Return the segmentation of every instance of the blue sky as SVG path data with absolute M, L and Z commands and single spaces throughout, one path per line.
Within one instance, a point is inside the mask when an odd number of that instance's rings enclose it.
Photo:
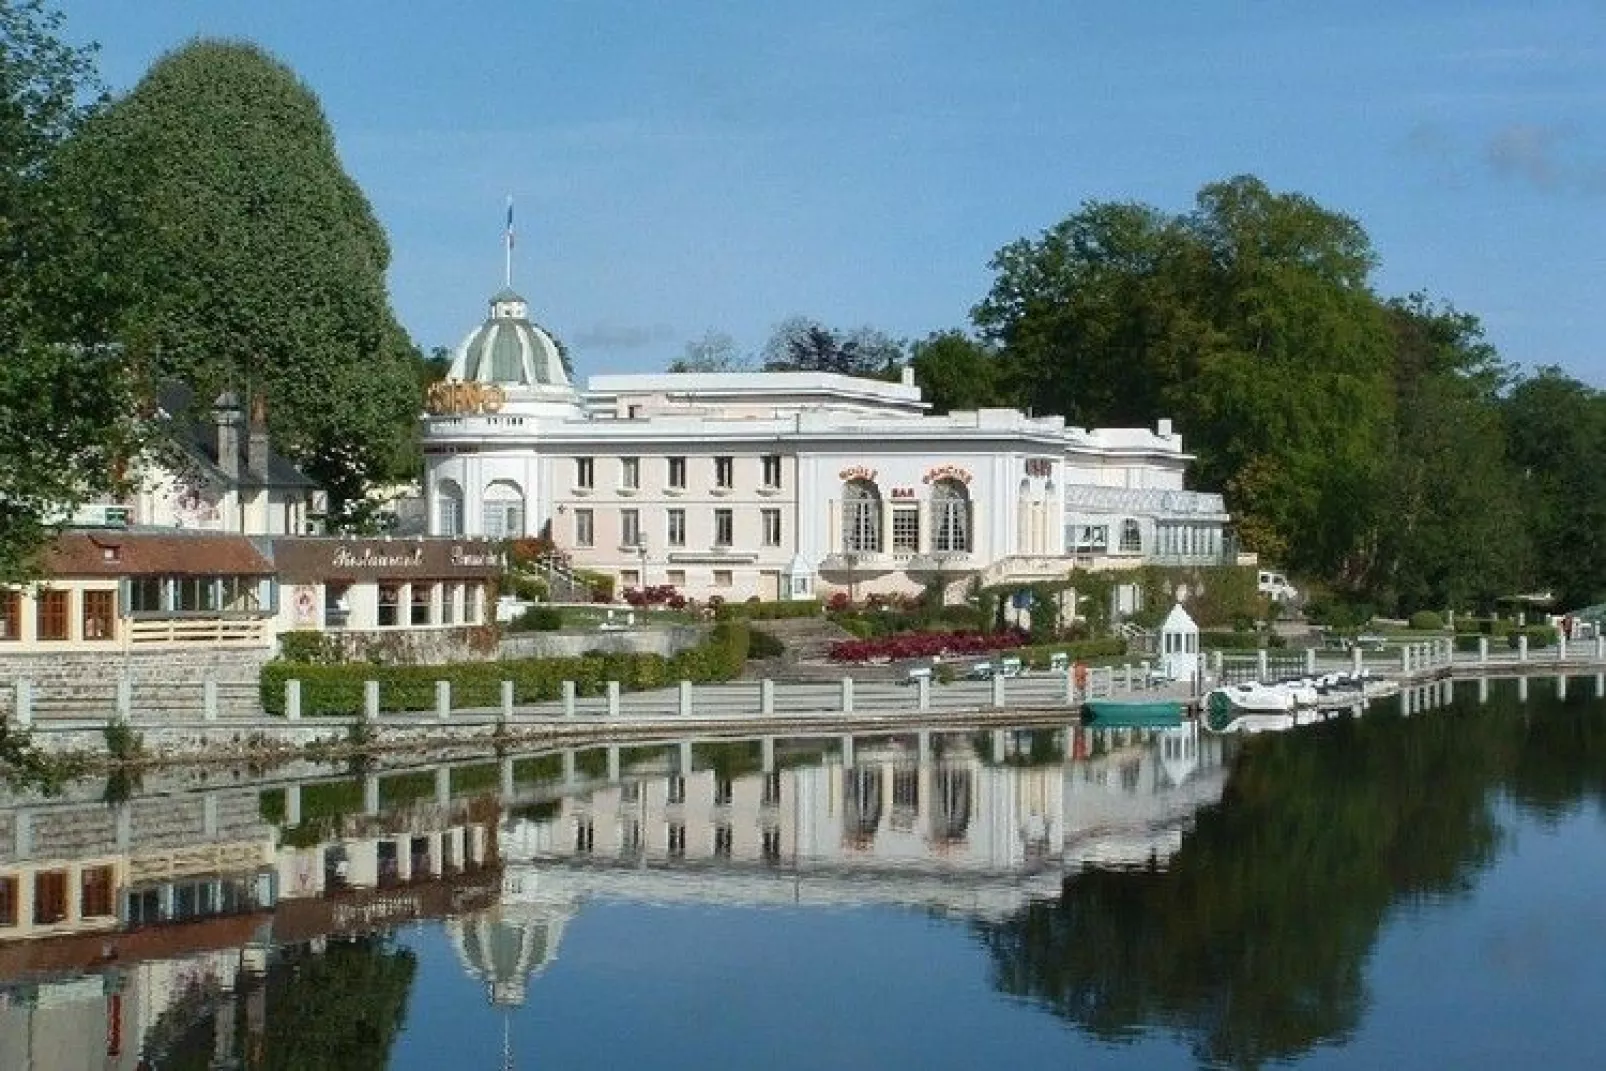
M 570 344 L 580 374 L 661 369 L 691 339 L 719 329 L 756 351 L 779 320 L 800 313 L 841 328 L 871 325 L 902 338 L 962 325 L 991 282 L 988 258 L 1011 239 L 1035 235 L 1091 200 L 1137 200 L 1183 212 L 1204 183 L 1246 172 L 1361 220 L 1383 262 L 1375 282 L 1386 295 L 1422 290 L 1479 316 L 1507 360 L 1554 365 L 1606 387 L 1606 14 L 1598 0 L 1326 0 L 1100 0 L 818 0 L 805 6 L 706 0 L 654 4 L 596 0 L 463 3 L 379 0 L 67 0 L 69 39 L 100 41 L 102 75 L 115 92 L 130 88 L 158 55 L 197 35 L 252 39 L 295 69 L 324 103 L 344 160 L 391 236 L 393 305 L 420 345 L 457 345 L 502 281 L 501 229 L 506 195 L 517 200 L 516 283 L 540 320 Z

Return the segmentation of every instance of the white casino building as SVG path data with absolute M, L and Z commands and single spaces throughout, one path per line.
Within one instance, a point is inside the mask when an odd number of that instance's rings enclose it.
M 550 535 L 579 568 L 613 574 L 621 588 L 668 584 L 695 598 L 770 599 L 919 591 L 934 581 L 955 592 L 975 576 L 985 583 L 1061 578 L 1072 568 L 1116 568 L 1150 562 L 1204 564 L 1235 560 L 1222 496 L 1183 488 L 1188 455 L 1168 419 L 1151 429 L 1084 429 L 1007 408 L 931 415 L 907 369 L 901 384 L 822 373 L 676 373 L 592 376 L 585 391 L 572 386 L 553 336 L 529 320 L 526 301 L 506 288 L 491 299 L 489 317 L 457 350 L 447 380 L 432 389 L 423 427 L 430 532 L 434 535 L 504 537 Z

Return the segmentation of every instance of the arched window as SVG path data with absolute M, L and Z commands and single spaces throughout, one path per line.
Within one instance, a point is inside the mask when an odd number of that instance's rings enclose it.
M 848 482 L 843 486 L 842 543 L 845 552 L 879 552 L 882 548 L 881 517 L 881 497 L 874 484 L 862 479 Z
M 461 487 L 452 479 L 440 479 L 436 485 L 436 533 L 443 536 L 460 536 L 464 534 L 463 508 L 463 493 Z
M 497 480 L 486 487 L 483 499 L 483 533 L 488 539 L 511 538 L 524 535 L 524 495 L 519 485 L 513 481 Z
M 933 544 L 936 553 L 971 551 L 971 505 L 966 487 L 960 482 L 950 479 L 942 479 L 933 484 L 931 493 Z
M 1138 522 L 1133 519 L 1126 519 L 1122 526 L 1119 548 L 1122 553 L 1140 553 L 1142 549 L 1141 529 Z

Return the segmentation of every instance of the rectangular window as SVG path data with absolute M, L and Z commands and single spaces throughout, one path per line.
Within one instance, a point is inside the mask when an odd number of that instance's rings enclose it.
M 589 854 L 594 850 L 595 832 L 594 823 L 590 818 L 582 819 L 576 818 L 575 852 L 579 854 Z
M 640 545 L 641 541 L 640 514 L 637 509 L 625 509 L 620 512 L 621 532 L 621 542 L 623 546 L 634 547 Z
M 221 606 L 224 611 L 233 612 L 256 612 L 260 607 L 259 586 L 259 578 L 247 576 L 229 576 L 221 578 Z
M 39 640 L 67 640 L 69 633 L 69 591 L 54 589 L 40 589 L 36 596 L 36 635 Z
M 442 625 L 453 625 L 458 623 L 458 613 L 457 615 L 459 585 L 454 583 L 443 584 L 442 613 Z
M 666 573 L 666 582 L 670 585 L 677 588 L 683 588 L 686 583 L 686 574 L 685 570 L 668 570 Z
M 488 539 L 500 539 L 524 535 L 524 508 L 522 500 L 495 499 L 484 501 L 482 510 L 483 534 Z
M 715 487 L 719 489 L 731 489 L 734 485 L 734 459 L 729 456 L 715 457 Z
M 782 471 L 780 455 L 763 455 L 762 460 L 762 486 L 767 489 L 779 489 L 782 485 Z
M 16 927 L 18 923 L 18 879 L 14 876 L 0 876 L 0 928 Z
M 763 545 L 767 547 L 779 547 L 782 542 L 782 522 L 780 509 L 766 508 L 761 511 Z
M 761 839 L 761 853 L 764 863 L 775 864 L 781 861 L 781 830 L 777 827 L 770 827 L 762 830 Z
M 892 549 L 894 553 L 917 553 L 919 549 L 919 516 L 918 507 L 895 507 L 892 516 Z
M 439 526 L 438 531 L 445 536 L 459 536 L 463 534 L 462 500 L 454 494 L 443 494 L 438 501 Z
M 638 457 L 623 457 L 621 461 L 621 467 L 620 488 L 633 490 L 640 488 L 640 461 Z
M 781 772 L 777 770 L 764 775 L 762 786 L 762 792 L 761 805 L 769 807 L 778 806 L 781 802 Z
M 63 870 L 37 872 L 34 877 L 34 890 L 33 921 L 35 925 L 49 925 L 63 921 L 67 914 L 67 872 Z
M 414 583 L 411 587 L 410 623 L 415 626 L 426 626 L 431 624 L 431 600 L 433 584 Z
M 667 827 L 666 847 L 668 855 L 673 858 L 683 858 L 685 854 L 686 838 L 686 826 L 682 823 L 669 823 Z
M 713 541 L 715 546 L 726 547 L 732 546 L 734 541 L 734 520 L 733 509 L 715 509 L 714 514 L 714 537 Z
M 640 573 L 636 570 L 624 570 L 620 572 L 619 587 L 620 590 L 625 591 L 639 587 L 641 584 Z
M 730 570 L 713 570 L 713 586 L 721 588 L 728 588 L 733 586 L 733 572 Z
M 129 610 L 130 614 L 164 612 L 167 608 L 164 596 L 164 579 L 160 577 L 142 577 L 129 580 Z
M 574 537 L 575 545 L 579 547 L 592 547 L 594 543 L 594 515 L 592 510 L 588 508 L 574 510 Z
M 0 641 L 20 639 L 21 615 L 21 593 L 13 589 L 0 590 Z
M 667 544 L 671 546 L 685 546 L 686 534 L 685 524 L 686 518 L 685 509 L 669 509 L 666 514 L 667 522 Z
M 717 806 L 728 806 L 732 803 L 734 791 L 734 784 L 732 779 L 727 777 L 718 777 L 715 782 L 714 797 L 713 803 Z
M 681 804 L 685 803 L 686 785 L 685 777 L 677 775 L 668 778 L 667 795 L 667 803 L 672 804 Z
M 714 834 L 713 853 L 716 858 L 728 859 L 732 856 L 733 838 L 733 829 L 729 823 L 721 823 L 715 827 Z
M 589 457 L 575 458 L 575 487 L 581 489 L 590 489 L 594 487 L 594 460 Z
M 115 592 L 107 590 L 85 591 L 82 597 L 82 635 L 85 640 L 111 640 L 114 635 L 115 607 Z
M 113 886 L 113 869 L 110 865 L 85 868 L 81 873 L 80 890 L 80 915 L 84 918 L 98 918 L 114 915 Z
M 400 586 L 393 583 L 381 583 L 378 587 L 377 624 L 382 627 L 394 626 L 400 624 Z
M 667 486 L 674 489 L 685 489 L 686 485 L 687 464 L 685 457 L 671 457 L 667 459 L 668 468 Z
M 174 580 L 176 597 L 175 608 L 182 612 L 215 612 L 217 608 L 217 591 L 214 577 L 182 577 Z

